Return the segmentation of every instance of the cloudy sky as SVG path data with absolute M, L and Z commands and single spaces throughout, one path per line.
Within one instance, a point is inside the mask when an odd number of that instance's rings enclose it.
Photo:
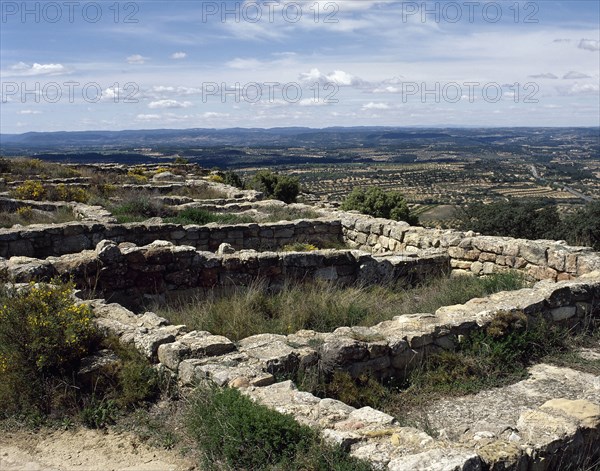
M 71 2 L 2 0 L 0 26 L 2 99 L 0 117 L 2 134 L 33 131 L 165 128 L 202 128 L 302 126 L 318 127 L 372 125 L 407 126 L 600 126 L 600 32 L 599 1 L 586 1 L 386 1 L 362 0 L 230 1 L 175 0 Z

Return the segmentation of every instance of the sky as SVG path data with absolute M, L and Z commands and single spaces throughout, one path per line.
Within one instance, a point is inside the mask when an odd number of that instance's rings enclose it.
M 600 126 L 600 2 L 595 0 L 485 1 L 240 0 L 236 1 L 169 0 L 125 1 L 0 1 L 0 75 L 1 89 L 0 132 L 103 130 L 179 128 L 381 126 Z

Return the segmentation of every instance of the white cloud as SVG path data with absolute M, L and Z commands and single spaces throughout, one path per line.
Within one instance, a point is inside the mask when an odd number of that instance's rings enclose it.
M 321 73 L 318 68 L 313 68 L 308 72 L 300 74 L 299 78 L 302 82 L 310 84 L 319 83 L 333 83 L 340 86 L 358 86 L 366 84 L 366 82 L 359 78 L 351 74 L 341 70 L 336 70 L 327 74 Z
M 260 68 L 263 64 L 259 60 L 251 58 L 249 59 L 236 58 L 226 63 L 227 67 L 235 69 L 255 69 Z
M 580 79 L 591 78 L 591 77 L 583 73 L 575 71 L 571 71 L 569 72 L 563 76 L 563 79 Z
M 539 73 L 541 74 L 532 75 L 528 76 L 531 78 L 540 79 L 558 79 L 559 77 L 552 73 Z
M 560 95 L 567 96 L 590 95 L 597 95 L 600 91 L 600 86 L 597 84 L 584 84 L 576 83 L 569 87 L 563 87 L 557 88 Z
M 136 118 L 137 120 L 142 121 L 153 121 L 160 120 L 161 118 L 161 116 L 157 114 L 138 114 Z
M 307 98 L 299 101 L 298 104 L 299 106 L 306 107 L 323 106 L 327 104 L 325 100 L 321 100 L 313 98 Z
M 202 114 L 203 119 L 204 118 L 223 118 L 231 116 L 227 113 L 210 112 L 206 112 Z
M 363 110 L 386 110 L 390 109 L 390 106 L 386 103 L 380 103 L 370 102 L 362 107 Z
M 171 59 L 178 60 L 184 59 L 187 57 L 187 53 L 183 52 L 179 51 L 181 52 L 176 52 L 171 55 Z
M 35 115 L 42 114 L 42 112 L 38 110 L 32 110 L 26 109 L 28 110 L 22 110 L 18 112 L 18 114 L 25 115 Z
M 126 60 L 129 64 L 133 64 L 140 65 L 145 63 L 148 58 L 143 56 L 139 54 L 135 54 L 127 57 Z
M 187 101 L 181 102 L 174 100 L 159 100 L 149 103 L 148 106 L 151 109 L 168 109 L 183 108 L 187 108 L 193 105 L 191 102 Z
M 11 67 L 11 70 L 17 73 L 17 75 L 29 76 L 52 75 L 59 75 L 68 72 L 65 66 L 61 64 L 43 64 L 35 63 L 32 65 L 27 64 L 23 62 L 19 62 Z
M 588 39 L 581 39 L 580 44 L 579 42 L 578 48 L 595 52 L 596 51 L 600 51 L 600 41 L 596 40 Z
M 393 86 L 388 86 L 382 88 L 380 87 L 373 89 L 372 93 L 389 93 L 393 94 L 401 92 L 401 88 Z

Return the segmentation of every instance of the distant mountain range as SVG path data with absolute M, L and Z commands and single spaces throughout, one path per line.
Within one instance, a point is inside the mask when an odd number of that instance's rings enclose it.
M 438 143 L 445 141 L 456 143 L 464 140 L 479 143 L 531 136 L 566 134 L 573 132 L 579 134 L 598 133 L 598 128 L 405 128 L 379 127 L 334 127 L 322 129 L 314 129 L 306 127 L 285 127 L 268 129 L 250 128 L 210 129 L 193 129 L 175 130 L 171 129 L 103 131 L 51 132 L 30 132 L 22 134 L 0 134 L 0 151 L 7 152 L 17 149 L 28 149 L 33 151 L 125 149 L 154 147 L 185 148 L 196 148 L 226 146 L 239 147 L 316 147 L 323 148 L 391 145 L 398 143 L 432 141 Z

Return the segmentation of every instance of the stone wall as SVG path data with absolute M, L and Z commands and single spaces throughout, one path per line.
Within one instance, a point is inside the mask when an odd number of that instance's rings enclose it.
M 327 243 L 339 243 L 341 238 L 341 226 L 339 221 L 323 219 L 302 220 L 260 224 L 246 224 L 227 226 L 211 224 L 203 226 L 191 225 L 133 223 L 120 225 L 114 224 L 71 223 L 56 225 L 37 225 L 8 229 L 0 229 L 0 257 L 5 258 L 20 256 L 43 258 L 50 256 L 58 256 L 93 249 L 102 240 L 111 240 L 118 243 L 127 242 L 143 245 L 158 240 L 166 240 L 178 245 L 191 246 L 200 251 L 215 251 L 223 243 L 231 244 L 235 249 L 274 250 L 295 242 L 307 242 L 318 246 Z
M 267 252 L 245 251 L 225 255 L 199 251 L 190 246 L 177 246 L 165 241 L 156 241 L 146 246 L 140 247 L 127 243 L 118 245 L 111 241 L 101 241 L 94 250 L 41 260 L 23 257 L 14 257 L 0 265 L 6 269 L 9 276 L 17 282 L 28 282 L 32 280 L 49 280 L 58 275 L 65 279 L 73 279 L 78 287 L 100 293 L 107 299 L 116 300 L 129 307 L 135 308 L 144 303 L 145 298 L 179 293 L 190 290 L 207 292 L 251 285 L 258 280 L 264 283 L 265 288 L 276 290 L 284 286 L 286 281 L 298 282 L 320 280 L 332 281 L 345 285 L 355 283 L 367 285 L 402 280 L 408 284 L 421 281 L 428 277 L 447 273 L 449 269 L 447 254 L 431 251 L 423 251 L 417 256 L 375 256 L 364 252 L 348 250 L 329 250 L 309 252 Z
M 120 242 L 131 242 L 141 245 L 164 239 L 178 245 L 186 245 L 202 251 L 215 251 L 221 243 L 228 243 L 238 250 L 274 250 L 294 242 L 306 242 L 318 245 L 343 241 L 348 247 L 379 254 L 410 254 L 420 250 L 433 248 L 447 251 L 454 274 L 485 275 L 508 270 L 519 270 L 536 280 L 551 279 L 556 281 L 566 280 L 600 269 L 600 255 L 589 248 L 570 246 L 561 241 L 541 240 L 534 241 L 501 237 L 482 236 L 471 232 L 432 229 L 410 226 L 406 223 L 374 218 L 349 212 L 331 211 L 326 218 L 257 224 L 189 226 L 144 223 L 122 224 L 90 224 L 74 223 L 46 226 L 29 226 L 25 228 L 0 229 L 0 257 L 23 256 L 41 258 L 73 253 L 94 248 L 99 241 L 106 239 Z M 94 220 L 105 220 L 108 215 L 89 216 L 98 213 L 99 208 L 87 207 L 84 217 Z M 231 209 L 245 209 L 244 205 L 233 205 Z
M 464 232 L 452 230 L 441 230 L 410 226 L 406 223 L 374 218 L 358 214 L 348 213 L 338 213 L 342 226 L 343 238 L 349 247 L 370 251 L 374 253 L 386 253 L 390 252 L 409 253 L 420 249 L 433 248 L 443 249 L 449 254 L 453 270 L 455 274 L 486 275 L 511 269 L 520 270 L 535 279 L 567 280 L 592 271 L 600 269 L 600 255 L 589 248 L 568 246 L 564 241 L 540 240 L 535 241 L 502 237 L 481 236 L 472 232 Z
M 373 327 L 340 328 L 330 334 L 304 330 L 291 335 L 260 334 L 235 343 L 224 337 L 201 331 L 189 331 L 184 325 L 175 326 L 150 312 L 138 317 L 121 306 L 100 300 L 87 301 L 93 308 L 100 328 L 119 337 L 122 342 L 132 344 L 156 364 L 159 370 L 175 378 L 184 390 L 207 380 L 222 386 L 236 387 L 252 398 L 281 412 L 292 414 L 300 422 L 319 429 L 326 440 L 340 445 L 356 457 L 368 460 L 378 469 L 401 471 L 412 469 L 460 469 L 464 470 L 511 469 L 550 471 L 565 463 L 581 463 L 586 456 L 592 459 L 600 454 L 596 445 L 600 431 L 600 399 L 597 376 L 548 365 L 537 365 L 530 369 L 530 378 L 504 388 L 496 388 L 463 398 L 452 398 L 427 406 L 428 418 L 443 428 L 437 436 L 414 427 L 402 426 L 394 417 L 369 407 L 355 408 L 333 399 L 323 399 L 297 389 L 291 381 L 276 382 L 277 376 L 305 367 L 318 366 L 326 372 L 341 369 L 356 375 L 366 373 L 403 375 L 428 352 L 454 349 L 461 335 L 486 326 L 498 312 L 521 311 L 532 317 L 542 316 L 549 320 L 574 326 L 600 317 L 600 271 L 575 280 L 559 282 L 542 281 L 530 289 L 500 293 L 460 305 L 441 308 L 434 314 L 417 314 L 397 317 Z
M 96 206 L 74 202 L 43 202 L 31 200 L 21 200 L 0 196 L 0 211 L 13 212 L 21 208 L 26 207 L 39 211 L 54 212 L 62 209 L 66 209 L 73 212 L 74 216 L 81 221 L 89 222 L 112 223 L 116 223 L 116 219 L 112 215 L 112 214 L 101 206 Z

